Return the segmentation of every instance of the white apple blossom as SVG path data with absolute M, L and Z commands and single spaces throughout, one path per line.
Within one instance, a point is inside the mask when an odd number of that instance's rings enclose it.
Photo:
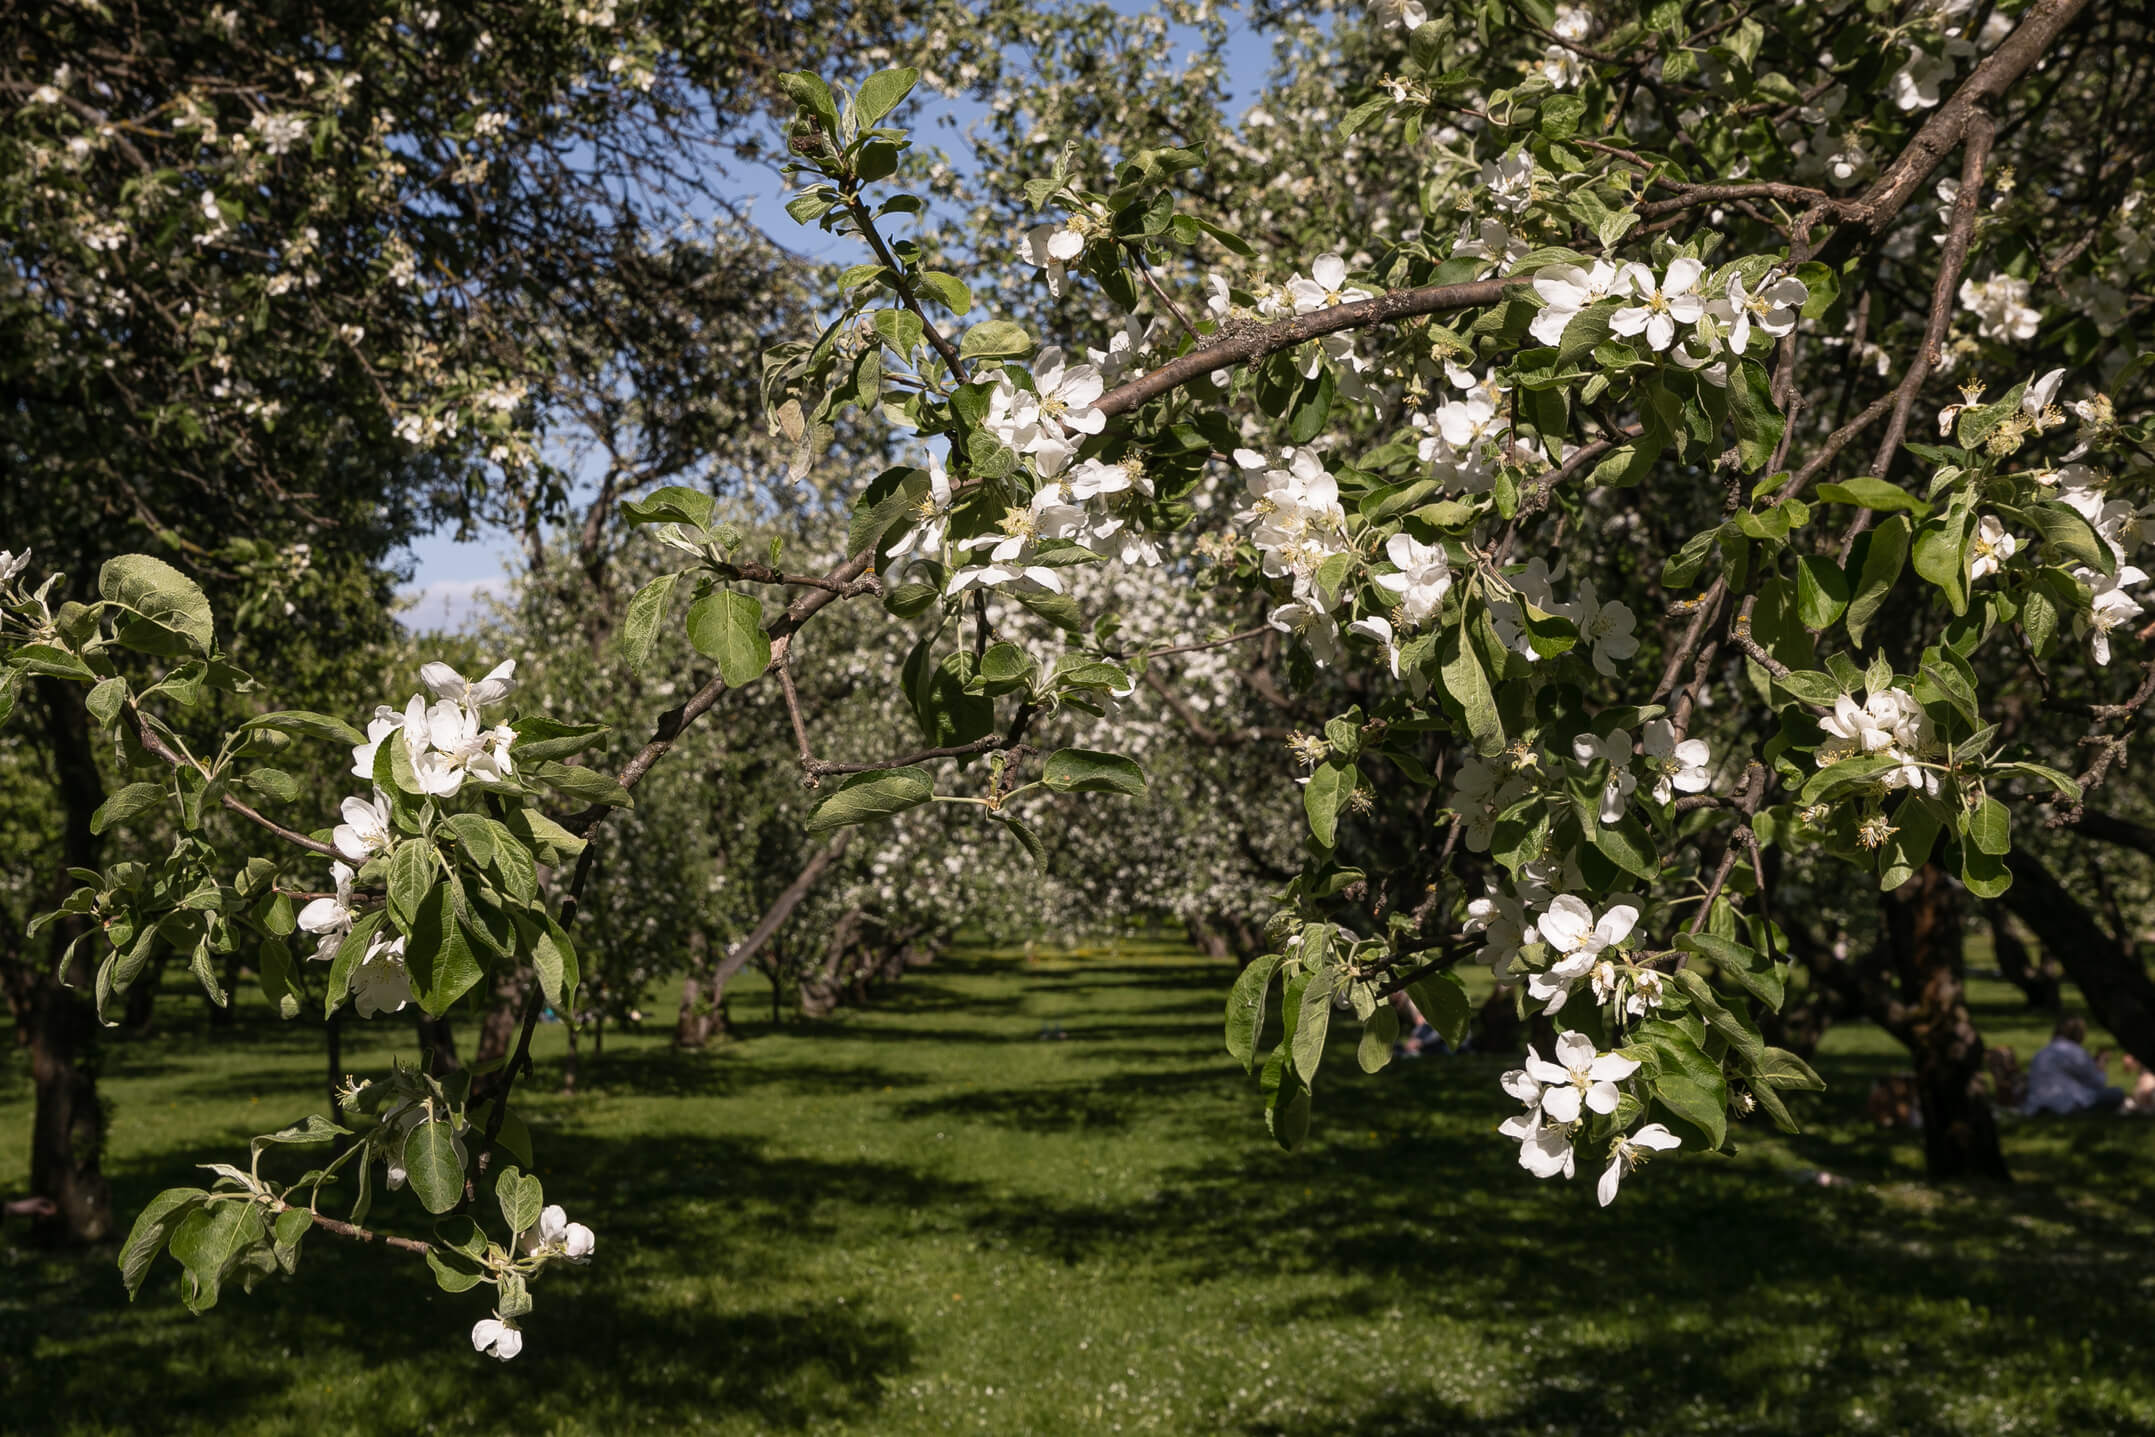
M 1615 1111 L 1621 1097 L 1615 1083 L 1634 1074 L 1640 1065 L 1637 1061 L 1613 1052 L 1598 1053 L 1591 1039 L 1575 1030 L 1558 1035 L 1554 1046 L 1555 1062 L 1542 1059 L 1530 1046 L 1525 1062 L 1526 1073 L 1547 1087 L 1540 1099 L 1543 1114 L 1555 1123 L 1566 1124 L 1579 1120 L 1584 1110 L 1604 1115 Z
M 378 705 L 367 726 L 365 743 L 353 747 L 352 775 L 363 778 L 372 778 L 377 752 L 382 739 L 402 728 L 404 714 L 385 705 Z
M 351 993 L 355 1009 L 361 1018 L 371 1018 L 381 1013 L 400 1011 L 414 999 L 404 958 L 407 940 L 403 937 L 388 938 L 378 933 L 371 942 L 367 952 L 351 974 Z
M 1533 156 L 1523 149 L 1516 149 L 1502 157 L 1482 163 L 1479 179 L 1493 206 L 1508 213 L 1516 213 L 1524 209 L 1532 199 L 1534 168 Z
M 1593 667 L 1604 676 L 1616 677 L 1615 661 L 1631 658 L 1637 651 L 1639 642 L 1635 634 L 1636 618 L 1627 605 L 1615 600 L 1600 603 L 1592 581 L 1582 581 L 1574 602 L 1560 610 L 1574 621 L 1583 642 L 1591 647 Z
M 1530 786 L 1522 776 L 1507 776 L 1493 764 L 1478 758 L 1472 758 L 1462 763 L 1455 777 L 1450 802 L 1465 824 L 1465 843 L 1472 852 L 1487 852 L 1500 814 L 1527 794 Z
M 332 843 L 341 855 L 355 865 L 364 864 L 368 859 L 388 851 L 395 842 L 389 824 L 389 806 L 386 796 L 376 789 L 372 801 L 354 796 L 343 799 L 340 812 L 344 822 L 333 828 Z
M 927 463 L 928 489 L 910 510 L 907 516 L 913 521 L 901 537 L 884 552 L 894 561 L 916 553 L 927 559 L 939 555 L 944 546 L 954 503 L 949 477 L 939 455 L 931 454 Z
M 438 699 L 458 704 L 475 711 L 503 701 L 515 688 L 514 672 L 516 660 L 506 660 L 494 667 L 481 680 L 467 680 L 450 665 L 437 661 L 421 665 L 420 679 Z
M 543 1210 L 538 1222 L 519 1236 L 518 1243 L 521 1250 L 527 1254 L 561 1255 L 578 1262 L 587 1260 L 595 1248 L 595 1236 L 588 1226 L 568 1221 L 564 1208 L 558 1205 L 548 1205 Z
M 1399 651 L 1390 622 L 1381 616 L 1370 616 L 1354 620 L 1347 626 L 1348 632 L 1369 638 L 1377 643 L 1388 664 L 1392 677 L 1399 678 Z
M 1399 572 L 1375 576 L 1376 585 L 1398 595 L 1409 621 L 1417 624 L 1425 622 L 1439 610 L 1452 582 L 1446 554 L 1441 544 L 1425 544 L 1404 533 L 1392 535 L 1386 544 L 1386 555 Z
M 1618 269 L 1615 292 L 1636 297 L 1642 302 L 1617 310 L 1609 320 L 1612 333 L 1627 337 L 1643 334 L 1654 351 L 1666 351 L 1675 341 L 1677 325 L 1695 325 L 1705 312 L 1705 300 L 1696 290 L 1705 268 L 1698 260 L 1686 257 L 1674 259 L 1658 285 L 1646 265 L 1628 261 Z
M 1911 47 L 1907 61 L 1888 78 L 1887 93 L 1898 108 L 1905 112 L 1933 108 L 1940 102 L 1940 88 L 1955 75 L 1956 65 L 1950 57 L 1930 55 Z
M 1654 1152 L 1672 1150 L 1680 1145 L 1680 1139 L 1663 1124 L 1651 1122 L 1628 1136 L 1619 1136 L 1612 1146 L 1610 1162 L 1597 1183 L 1597 1197 L 1601 1206 L 1607 1207 L 1617 1195 L 1622 1178 L 1644 1164 Z
M 332 959 L 345 934 L 351 927 L 354 915 L 351 906 L 353 868 L 341 861 L 333 861 L 332 870 L 335 892 L 334 896 L 315 898 L 302 908 L 296 919 L 297 925 L 304 932 L 317 935 L 318 943 L 314 958 L 324 961 Z
M 1601 795 L 1599 813 L 1602 824 L 1614 824 L 1622 817 L 1630 794 L 1636 789 L 1637 780 L 1630 770 L 1632 755 L 1632 739 L 1628 731 L 1618 728 L 1604 738 L 1587 731 L 1573 739 L 1573 755 L 1577 762 L 1590 767 L 1599 760 L 1610 764 L 1610 776 Z
M 1287 289 L 1296 315 L 1334 306 L 1374 298 L 1372 291 L 1346 285 L 1347 270 L 1344 260 L 1336 253 L 1324 253 L 1312 263 L 1312 278 L 1298 276 L 1288 282 Z
M 1673 724 L 1668 719 L 1654 719 L 1645 724 L 1642 739 L 1647 768 L 1656 776 L 1652 794 L 1656 802 L 1669 803 L 1678 792 L 1687 794 L 1701 792 L 1709 786 L 1710 748 L 1705 741 L 1694 738 L 1677 740 Z
M 1659 1007 L 1663 1000 L 1664 978 L 1656 969 L 1621 964 L 1605 959 L 1596 963 L 1590 972 L 1590 988 L 1597 1003 L 1606 1004 L 1622 997 L 1625 1014 L 1632 1017 L 1641 1017 Z
M 1529 998 L 1545 1004 L 1544 1012 L 1552 1014 L 1562 1009 L 1577 981 L 1587 975 L 1604 950 L 1621 945 L 1632 934 L 1640 910 L 1628 903 L 1613 904 L 1598 920 L 1584 901 L 1568 893 L 1556 896 L 1535 922 L 1534 935 L 1549 949 L 1553 960 L 1548 970 L 1532 975 L 1529 981 Z
M 2041 314 L 2028 303 L 2032 287 L 2027 280 L 2008 275 L 1997 275 L 1979 282 L 1972 279 L 1962 281 L 1958 294 L 1960 305 L 1977 316 L 1979 336 L 1986 339 L 2018 343 L 2034 338 L 2040 326 Z
M 1791 274 L 1771 281 L 1755 293 L 1746 292 L 1740 274 L 1730 274 L 1726 289 L 1726 298 L 1730 314 L 1729 347 L 1739 356 L 1746 351 L 1753 326 L 1776 340 L 1792 331 L 1809 296 L 1808 286 Z
M 1608 296 L 1616 286 L 1617 268 L 1606 260 L 1596 259 L 1590 268 L 1568 265 L 1555 265 L 1535 272 L 1531 285 L 1544 304 L 1529 325 L 1529 333 L 1543 345 L 1558 345 L 1570 322 L 1580 311 Z
M 0 550 L 0 585 L 13 580 L 27 569 L 31 558 L 31 551 L 26 549 L 18 553 L 6 550 Z
M 1063 294 L 1067 265 L 1083 253 L 1088 240 L 1078 218 L 1074 216 L 1060 222 L 1043 223 L 1028 230 L 1019 243 L 1019 257 L 1027 263 L 1045 271 L 1051 295 L 1059 297 Z
M 2118 588 L 2113 586 L 2096 591 L 2092 596 L 2090 612 L 2080 623 L 2088 637 L 2092 656 L 2098 664 L 2107 666 L 2111 657 L 2110 633 L 2142 613 L 2142 605 Z
M 1298 597 L 1272 610 L 1267 621 L 1273 629 L 1301 638 L 1307 646 L 1314 662 L 1320 667 L 1329 667 L 1341 658 L 1339 625 L 1313 597 Z
M 2000 572 L 2005 562 L 2013 557 L 2019 546 L 2017 537 L 2006 531 L 2001 520 L 1994 515 L 1983 515 L 1971 540 L 1969 581 L 1974 582 Z
M 1568 1179 L 1575 1173 L 1575 1160 L 1568 1126 L 1548 1126 L 1543 1123 L 1544 1086 L 1524 1068 L 1507 1071 L 1499 1081 L 1505 1092 L 1527 1105 L 1527 1110 L 1504 1121 L 1499 1127 L 1499 1132 L 1520 1142 L 1519 1164 L 1535 1177 L 1546 1178 L 1560 1175 Z
M 478 1321 L 472 1329 L 471 1338 L 475 1351 L 506 1361 L 513 1359 L 520 1353 L 523 1343 L 522 1333 L 517 1327 L 496 1317 L 488 1317 Z
M 1381 29 L 1400 28 L 1410 33 L 1428 20 L 1426 9 L 1420 0 L 1370 0 L 1369 15 L 1371 23 Z

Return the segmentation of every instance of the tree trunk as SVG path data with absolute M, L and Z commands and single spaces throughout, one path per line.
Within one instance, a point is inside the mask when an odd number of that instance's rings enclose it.
M 1897 890 L 1882 896 L 1887 953 L 1892 961 L 1899 991 L 1888 1024 L 1912 1052 L 1923 1119 L 1927 1175 L 1935 1181 L 1967 1177 L 2010 1180 L 1999 1142 L 1995 1117 L 1980 1082 L 1985 1069 L 1983 1042 L 1966 1009 L 1961 958 L 1961 916 L 1947 875 L 1935 865 L 1927 865 Z
M 505 1060 L 511 1051 L 520 1021 L 520 1002 L 532 977 L 528 969 L 514 969 L 503 973 L 497 981 L 484 1016 L 474 1057 L 474 1067 Z M 543 1001 L 543 996 L 533 988 L 529 1001 Z
M 154 954 L 127 993 L 123 1027 L 130 1037 L 146 1037 L 151 1031 L 155 1001 L 161 988 L 169 953 L 161 951 Z
M 2055 959 L 2086 1000 L 2094 1018 L 2143 1064 L 2155 1069 L 2155 985 L 2138 959 L 2115 941 L 2036 856 L 2017 847 L 2006 860 L 2014 881 L 2002 900 L 2035 934 L 2048 958 Z
M 445 1077 L 460 1070 L 462 1066 L 456 1054 L 452 1023 L 449 1017 L 430 1018 L 421 1013 L 417 1020 L 417 1031 L 429 1074 L 437 1078 Z
M 689 959 L 683 979 L 681 1000 L 675 1030 L 675 1046 L 700 1049 L 716 1038 L 726 1037 L 726 1022 L 722 996 L 713 981 L 708 932 L 699 925 L 691 930 L 688 941 Z
M 1993 901 L 1985 905 L 2000 975 L 2024 992 L 2029 1008 L 2055 1010 L 2061 1005 L 2057 970 L 2054 964 L 2033 954 L 2012 927 L 2008 909 L 2001 902 Z
M 53 974 L 61 953 L 83 930 L 80 918 L 66 918 L 51 925 L 51 957 L 34 977 L 31 992 L 31 1061 L 36 1100 L 32 1137 L 31 1192 L 54 1203 L 55 1214 L 39 1220 L 35 1232 L 47 1242 L 93 1242 L 110 1235 L 113 1224 L 110 1189 L 100 1167 L 106 1118 L 96 1092 L 99 1025 L 80 991 L 57 982 Z M 45 679 L 38 684 L 64 812 L 64 866 L 96 869 L 100 847 L 89 821 L 105 795 L 95 760 L 88 714 L 73 686 Z M 78 949 L 70 977 L 83 988 L 89 983 L 91 966 Z M 74 884 L 63 871 L 51 891 L 55 907 Z
M 562 1017 L 568 1050 L 564 1060 L 563 1077 L 560 1092 L 565 1095 L 574 1093 L 577 1084 L 579 1061 L 579 1044 L 576 1019 L 565 1013 Z

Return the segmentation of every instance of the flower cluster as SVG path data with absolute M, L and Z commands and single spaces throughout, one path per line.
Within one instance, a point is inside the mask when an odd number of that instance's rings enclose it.
M 1930 718 L 1916 698 L 1906 690 L 1890 688 L 1870 693 L 1861 704 L 1845 692 L 1837 699 L 1833 712 L 1820 718 L 1820 726 L 1830 737 L 1816 750 L 1815 761 L 1820 768 L 1856 756 L 1880 755 L 1893 759 L 1893 766 L 1877 776 L 1880 784 L 1888 790 L 1907 788 L 1936 796 L 1941 789 L 1938 770 L 1923 761 L 1936 747 Z
M 1501 1081 L 1506 1092 L 1526 1105 L 1526 1111 L 1502 1123 L 1500 1132 L 1520 1142 L 1519 1164 L 1536 1177 L 1574 1176 L 1576 1162 L 1574 1144 L 1588 1115 L 1614 1115 L 1623 1099 L 1617 1084 L 1638 1071 L 1639 1062 L 1615 1052 L 1598 1052 L 1586 1035 L 1573 1031 L 1560 1034 L 1554 1044 L 1554 1062 L 1530 1048 L 1523 1067 L 1506 1072 Z M 1641 1165 L 1653 1152 L 1674 1149 L 1681 1141 L 1662 1124 L 1652 1123 L 1613 1139 L 1609 1163 L 1596 1188 L 1602 1206 L 1612 1203 L 1623 1177 Z
M 353 774 L 374 778 L 381 744 L 395 734 L 421 791 L 435 799 L 455 795 L 467 780 L 498 784 L 512 775 L 515 731 L 505 724 L 485 726 L 481 710 L 505 699 L 514 687 L 514 660 L 498 665 L 478 681 L 468 680 L 447 664 L 433 661 L 421 667 L 420 678 L 437 700 L 429 707 L 423 695 L 414 695 L 403 712 L 382 706 L 368 725 L 366 741 L 353 748 Z M 297 916 L 298 927 L 317 939 L 316 960 L 332 960 L 357 920 L 352 887 L 359 868 L 392 852 L 398 843 L 388 796 L 378 785 L 370 797 L 350 796 L 343 801 L 331 841 L 340 858 L 332 863 L 333 894 L 313 898 Z M 403 1009 L 414 997 L 405 960 L 407 937 L 385 930 L 375 931 L 350 978 L 354 1006 L 362 1018 Z

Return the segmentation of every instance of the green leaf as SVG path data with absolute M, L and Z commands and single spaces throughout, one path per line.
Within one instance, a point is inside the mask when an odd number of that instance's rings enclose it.
M 2022 513 L 2041 534 L 2044 541 L 2065 557 L 2108 575 L 2115 573 L 2116 559 L 2108 544 L 2101 539 L 2083 516 L 2069 506 L 2053 501 L 2042 501 L 2025 506 Z
M 426 1260 L 441 1290 L 451 1294 L 466 1291 L 480 1284 L 484 1279 L 483 1267 L 471 1258 L 443 1245 L 435 1245 L 426 1252 Z
M 1820 500 L 1851 505 L 1878 512 L 1906 511 L 1919 519 L 1928 515 L 1931 506 L 1900 487 L 1877 477 L 1863 476 L 1840 483 L 1821 483 L 1815 491 Z
M 1026 850 L 1036 869 L 1042 872 L 1046 871 L 1048 858 L 1044 844 L 1039 836 L 1031 826 L 1007 814 L 996 814 L 993 819 L 1014 836 Z
M 1321 969 L 1310 976 L 1300 993 L 1291 1046 L 1294 1071 L 1305 1086 L 1310 1084 L 1321 1063 L 1332 1013 L 1332 999 L 1337 969 Z
M 764 630 L 762 604 L 754 597 L 728 589 L 718 589 L 691 604 L 686 618 L 690 642 L 700 652 L 716 661 L 723 680 L 731 687 L 742 687 L 761 676 L 771 662 L 771 642 Z
M 1254 1067 L 1256 1043 L 1262 1030 L 1268 992 L 1285 956 L 1279 953 L 1267 953 L 1254 960 L 1244 968 L 1232 988 L 1226 1004 L 1225 1039 L 1227 1050 L 1248 1072 Z
M 206 1191 L 198 1188 L 172 1188 L 158 1193 L 137 1218 L 119 1255 L 118 1263 L 125 1287 L 131 1300 L 136 1296 L 150 1267 L 175 1230 L 207 1197 Z
M 258 944 L 256 968 L 259 984 L 266 998 L 282 1019 L 289 1020 L 296 1017 L 301 1007 L 302 995 L 287 945 L 277 937 L 266 937 Z
M 1676 946 L 1685 951 L 1702 954 L 1714 961 L 1717 974 L 1726 978 L 1774 1011 L 1779 1011 L 1784 995 L 1784 978 L 1778 966 L 1766 956 L 1743 944 L 1707 933 L 1687 934 L 1677 936 Z
M 1446 632 L 1440 673 L 1445 693 L 1459 708 L 1476 752 L 1486 757 L 1501 752 L 1505 745 L 1505 735 L 1487 677 L 1471 645 L 1464 642 L 1464 627 Z
M 1986 797 L 1962 818 L 1961 827 L 1963 834 L 1985 855 L 2002 856 L 2011 851 L 2011 822 L 2009 813 L 2005 806 L 1995 799 Z
M 263 1238 L 264 1230 L 260 1207 L 249 1201 L 227 1200 L 212 1204 L 206 1203 L 193 1209 L 173 1232 L 168 1246 L 172 1255 L 188 1272 L 182 1284 L 182 1298 L 189 1310 L 198 1314 L 215 1306 L 224 1277 L 233 1269 L 241 1255 Z
M 410 932 L 434 884 L 437 871 L 434 850 L 428 841 L 421 839 L 407 839 L 399 843 L 389 859 L 387 896 L 390 915 L 399 931 Z
M 883 70 L 875 73 L 862 82 L 856 97 L 856 111 L 863 124 L 872 126 L 895 108 L 913 88 L 918 79 L 918 71 L 909 67 Z
M 799 107 L 819 120 L 826 133 L 835 138 L 839 127 L 837 106 L 828 88 L 820 77 L 806 71 L 782 73 L 778 78 L 779 86 Z
M 464 1167 L 456 1148 L 451 1123 L 439 1119 L 419 1124 L 410 1131 L 403 1145 L 402 1158 L 410 1188 L 430 1213 L 448 1213 L 463 1197 Z
M 86 697 L 85 704 L 89 713 L 101 725 L 109 725 L 115 719 L 128 698 L 129 692 L 127 679 L 116 676 L 99 681 Z
M 1043 783 L 1055 792 L 1108 792 L 1142 799 L 1148 795 L 1143 769 L 1133 760 L 1121 755 L 1074 748 L 1055 751 L 1043 765 Z
M 1704 1134 L 1714 1148 L 1719 1148 L 1726 1139 L 1726 1112 L 1724 1102 L 1719 1091 L 1689 1076 L 1675 1073 L 1665 1073 L 1652 1082 L 1653 1097 L 1672 1113 Z
M 1917 531 L 1911 551 L 1914 566 L 1918 574 L 1943 590 L 1956 617 L 1966 612 L 1968 566 L 1966 553 L 1970 516 L 1964 512 L 1957 512 L 1942 520 L 1931 521 Z
M 1842 617 L 1850 603 L 1850 587 L 1846 575 L 1831 559 L 1807 554 L 1798 559 L 1796 594 L 1798 616 L 1806 628 L 1821 632 Z
M 1008 320 L 990 320 L 968 330 L 960 342 L 960 357 L 967 360 L 988 357 L 1019 357 L 1030 353 L 1033 347 L 1032 338 L 1022 326 Z
M 961 317 L 971 310 L 972 300 L 968 287 L 954 276 L 941 271 L 919 271 L 912 277 L 916 288 L 934 297 L 954 314 Z
M 708 493 L 684 486 L 670 485 L 657 489 L 640 500 L 623 501 L 620 506 L 622 517 L 632 525 L 668 522 L 688 525 L 698 530 L 708 529 L 714 512 L 714 497 Z
M 420 906 L 414 922 L 409 928 L 405 959 L 415 996 L 428 1014 L 438 1016 L 482 979 L 484 973 L 455 914 L 453 897 L 447 884 L 436 885 Z
M 647 663 L 670 604 L 674 589 L 682 575 L 670 573 L 658 577 L 638 590 L 627 607 L 618 642 L 623 659 L 631 671 L 641 673 Z
M 1651 880 L 1659 873 L 1660 862 L 1650 833 L 1637 815 L 1627 811 L 1617 823 L 1600 825 L 1593 835 L 1593 845 L 1624 870 L 1638 877 Z
M 1856 576 L 1846 615 L 1846 625 L 1851 643 L 1860 646 L 1871 621 L 1875 618 L 1905 566 L 1909 551 L 1912 522 L 1905 515 L 1895 515 L 1859 537 L 1851 556 L 1851 568 Z
M 1800 802 L 1808 805 L 1847 790 L 1864 787 L 1876 780 L 1877 776 L 1899 765 L 1900 760 L 1888 754 L 1862 754 L 1839 760 L 1813 774 L 1805 783 L 1801 791 Z
M 1380 1001 L 1364 1022 L 1364 1027 L 1357 1049 L 1357 1063 L 1365 1073 L 1376 1073 L 1391 1061 L 1393 1045 L 1397 1041 L 1400 1023 L 1397 1010 L 1387 1001 Z
M 1418 978 L 1408 986 L 1406 991 L 1425 1021 L 1429 1022 L 1450 1047 L 1457 1049 L 1464 1043 L 1471 1015 L 1471 1004 L 1462 979 L 1456 972 L 1448 970 Z
M 520 1234 L 537 1225 L 544 1208 L 543 1186 L 538 1176 L 521 1173 L 514 1165 L 502 1170 L 497 1180 L 496 1195 L 506 1225 L 512 1234 Z
M 633 807 L 633 802 L 626 790 L 612 777 L 589 768 L 546 760 L 521 771 L 530 779 L 574 800 L 590 805 Z
M 325 996 L 324 1011 L 325 1018 L 332 1017 L 349 992 L 351 975 L 363 958 L 374 936 L 387 919 L 386 909 L 376 908 L 359 914 L 337 949 L 331 965 Z
M 1303 789 L 1305 812 L 1311 833 L 1325 849 L 1335 846 L 1338 815 L 1358 785 L 1360 776 L 1357 766 L 1331 759 L 1317 766 Z
M 881 770 L 853 775 L 819 805 L 804 827 L 807 832 L 815 833 L 885 818 L 932 800 L 933 782 L 925 769 L 912 767 L 892 770 Z
M 1786 421 L 1772 403 L 1770 379 L 1761 364 L 1746 359 L 1730 377 L 1728 392 L 1730 420 L 1736 436 L 1739 459 L 1745 472 L 1755 472 L 1769 462 L 1782 436 Z
M 209 602 L 194 581 L 169 564 L 146 555 L 132 554 L 109 559 L 100 570 L 98 586 L 101 597 L 186 638 L 197 651 L 206 655 L 215 647 L 214 623 Z
M 568 934 L 552 916 L 543 913 L 529 944 L 532 962 L 540 980 L 546 1002 L 558 1012 L 567 1013 L 573 1009 L 575 992 L 580 980 L 580 963 L 573 943 Z
M 96 809 L 91 818 L 90 829 L 93 834 L 101 834 L 113 825 L 127 820 L 157 805 L 166 797 L 166 790 L 161 784 L 138 782 L 126 786 L 110 797 Z
M 299 1122 L 269 1134 L 258 1135 L 250 1140 L 250 1156 L 257 1156 L 266 1148 L 272 1146 L 289 1146 L 298 1147 L 317 1146 L 348 1134 L 350 1130 L 319 1114 L 310 1114 Z
M 367 742 L 364 734 L 342 719 L 322 713 L 295 710 L 269 713 L 251 718 L 241 725 L 242 730 L 265 729 L 307 736 L 356 747 Z

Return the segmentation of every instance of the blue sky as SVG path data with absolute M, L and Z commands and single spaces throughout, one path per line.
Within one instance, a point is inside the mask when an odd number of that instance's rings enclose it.
M 408 627 L 422 631 L 464 628 L 483 610 L 488 592 L 499 594 L 517 550 L 510 534 L 484 530 L 468 542 L 459 542 L 452 525 L 418 540 L 409 551 L 415 575 L 399 592 L 416 601 L 403 617 Z M 769 230 L 799 252 L 819 258 L 842 258 L 851 254 L 855 243 L 794 224 L 783 212 L 786 194 L 775 167 L 742 167 L 729 177 L 734 194 L 750 202 Z M 1230 13 L 1231 35 L 1229 50 L 1230 113 L 1237 113 L 1254 101 L 1270 68 L 1271 56 L 1267 40 Z M 929 141 L 946 149 L 961 168 L 970 158 L 964 151 L 967 126 L 984 111 L 975 103 L 923 95 L 913 120 Z M 1130 14 L 1152 8 L 1143 0 L 1116 0 L 1116 8 Z M 1178 37 L 1173 59 L 1178 62 L 1191 46 L 1190 38 Z M 948 118 L 954 125 L 934 123 Z

